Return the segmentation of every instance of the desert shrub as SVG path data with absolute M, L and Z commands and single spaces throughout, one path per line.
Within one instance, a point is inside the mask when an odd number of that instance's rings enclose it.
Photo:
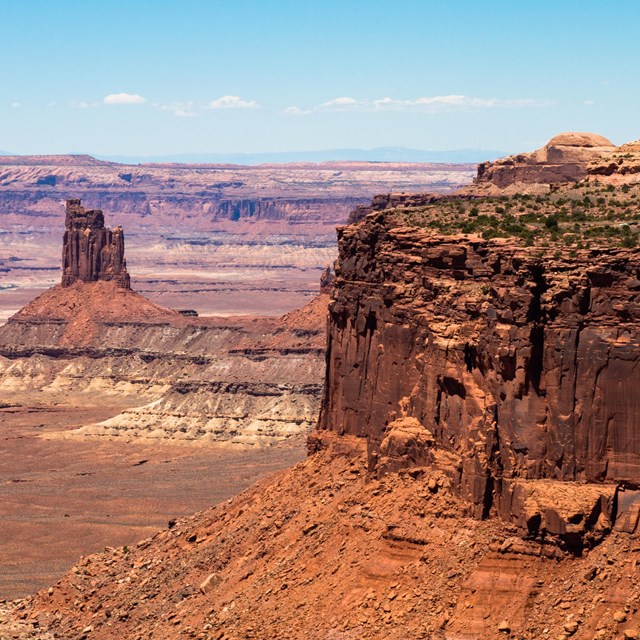
M 552 230 L 552 229 L 557 230 L 559 225 L 558 224 L 558 219 L 555 215 L 551 215 L 546 218 L 545 223 L 544 223 L 546 228 Z

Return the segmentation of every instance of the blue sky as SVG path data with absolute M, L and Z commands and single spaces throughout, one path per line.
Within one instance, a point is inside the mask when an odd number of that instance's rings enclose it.
M 288 151 L 351 147 L 401 146 L 426 149 L 484 148 L 510 151 L 535 149 L 557 132 L 568 130 L 595 131 L 619 143 L 640 137 L 640 86 L 635 68 L 640 58 L 640 3 L 636 0 L 598 1 L 548 0 L 423 1 L 403 0 L 0 0 L 0 149 L 18 153 L 85 152 L 106 155 L 153 155 L 190 153 Z

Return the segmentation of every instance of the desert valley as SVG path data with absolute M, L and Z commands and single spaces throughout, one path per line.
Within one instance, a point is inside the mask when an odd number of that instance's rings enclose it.
M 320 263 L 289 266 L 318 276 L 299 308 L 280 315 L 198 314 L 135 292 L 134 266 L 121 227 L 114 227 L 110 213 L 88 209 L 77 199 L 67 201 L 61 281 L 14 314 L 0 330 L 0 385 L 10 399 L 1 410 L 5 445 L 2 566 L 19 554 L 21 561 L 4 574 L 0 629 L 11 638 L 448 638 L 639 638 L 638 575 L 640 510 L 637 366 L 640 357 L 639 144 L 615 145 L 595 134 L 569 133 L 554 137 L 540 150 L 480 165 L 474 182 L 454 191 L 388 192 L 365 203 L 355 202 L 339 233 L 335 274 Z M 274 236 L 298 224 L 276 217 Z M 242 223 L 243 217 L 230 217 L 222 225 Z M 307 224 L 319 227 L 322 211 Z
M 476 165 L 344 162 L 248 166 L 224 165 L 127 165 L 97 160 L 88 156 L 52 156 L 46 157 L 0 156 L 0 236 L 6 249 L 0 253 L 1 290 L 0 319 L 4 320 L 58 280 L 60 240 L 64 227 L 64 201 L 71 197 L 81 198 L 85 207 L 104 209 L 112 226 L 123 225 L 127 235 L 127 256 L 135 268 L 132 275 L 136 290 L 163 306 L 194 309 L 203 314 L 228 315 L 249 314 L 278 315 L 303 305 L 315 295 L 322 270 L 335 260 L 335 226 L 345 223 L 351 210 L 377 193 L 422 191 L 449 192 L 471 181 Z
M 84 158 L 4 158 L 2 205 L 8 251 L 0 254 L 4 272 L 2 306 L 12 320 L 1 329 L 0 350 L 5 498 L 0 596 L 24 595 L 51 582 L 80 555 L 110 544 L 131 544 L 178 515 L 188 514 L 236 493 L 267 471 L 294 463 L 304 456 L 306 434 L 317 421 L 324 368 L 326 311 L 332 279 L 330 266 L 335 259 L 335 228 L 358 202 L 368 201 L 369 181 L 394 190 L 406 184 L 448 191 L 468 180 L 469 166 L 346 165 L 341 172 L 334 167 L 125 167 Z M 105 227 L 104 216 L 95 216 L 77 201 L 68 203 L 66 224 L 62 194 L 72 191 L 92 202 L 113 207 L 107 218 L 126 225 L 126 259 L 123 233 Z M 335 194 L 317 185 L 337 173 L 343 175 Z M 13 307 L 36 296 L 55 279 L 58 283 L 16 313 Z M 136 277 L 140 264 L 154 267 L 153 278 Z M 209 192 L 204 188 L 223 175 L 228 180 Z M 225 185 L 241 195 L 221 199 Z M 196 481 L 200 473 L 214 478 L 203 486 Z M 119 175 L 130 170 L 136 177 L 124 182 Z M 35 543 L 44 526 L 54 531 Z M 168 303 L 183 311 L 162 307 L 148 299 Z M 130 253 L 130 237 L 140 249 Z M 212 308 L 216 316 L 198 317 Z M 243 180 L 255 186 L 242 191 Z M 140 476 L 132 491 L 132 474 Z

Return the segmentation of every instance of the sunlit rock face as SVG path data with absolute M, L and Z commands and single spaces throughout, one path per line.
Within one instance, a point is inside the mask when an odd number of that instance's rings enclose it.
M 530 153 L 523 153 L 502 158 L 493 162 L 486 162 L 479 164 L 475 186 L 495 187 L 503 189 L 516 185 L 553 184 L 578 181 L 587 176 L 589 163 L 595 159 L 613 152 L 618 148 L 610 141 L 598 134 L 569 132 L 552 137 L 545 146 Z
M 325 396 L 319 429 L 367 438 L 371 470 L 434 465 L 446 470 L 454 486 L 469 500 L 471 512 L 482 518 L 496 511 L 525 531 L 543 529 L 570 540 L 573 534 L 610 526 L 616 485 L 636 489 L 640 475 L 640 400 L 636 392 L 640 357 L 640 252 L 636 249 L 608 249 L 563 256 L 548 250 L 461 236 L 442 236 L 425 229 L 402 225 L 402 207 L 366 213 L 363 219 L 340 230 L 336 285 L 330 310 Z M 580 500 L 565 497 L 570 482 L 594 483 L 580 494 L 588 502 L 579 514 L 561 513 L 564 502 L 575 506 Z M 412 420 L 412 430 L 397 434 L 399 421 Z M 394 435 L 392 453 L 387 439 Z

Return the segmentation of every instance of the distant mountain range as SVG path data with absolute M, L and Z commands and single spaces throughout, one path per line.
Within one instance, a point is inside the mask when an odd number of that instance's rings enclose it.
M 504 151 L 481 149 L 435 150 L 425 150 L 400 147 L 379 147 L 371 149 L 334 149 L 315 151 L 269 152 L 251 153 L 238 153 L 174 154 L 155 156 L 134 156 L 89 154 L 101 160 L 128 164 L 149 163 L 185 163 L 254 165 L 272 163 L 349 161 L 384 162 L 437 163 L 476 163 L 509 155 Z M 0 155 L 15 155 L 7 151 L 0 151 Z
M 272 152 L 250 153 L 175 154 L 158 156 L 115 156 L 95 155 L 98 159 L 126 163 L 193 163 L 214 164 L 227 163 L 231 164 L 252 165 L 269 163 L 308 162 L 351 161 L 386 162 L 470 163 L 492 160 L 507 155 L 504 151 L 478 149 L 466 149 L 439 151 L 414 149 L 399 147 L 380 147 L 372 149 L 334 149 L 315 151 Z

